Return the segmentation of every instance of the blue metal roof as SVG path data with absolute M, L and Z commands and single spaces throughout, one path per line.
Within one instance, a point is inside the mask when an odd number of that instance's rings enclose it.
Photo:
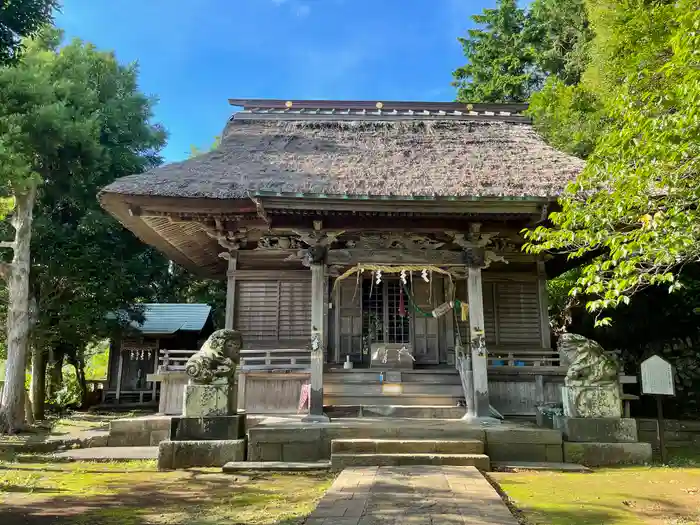
M 194 331 L 198 332 L 202 330 L 211 312 L 211 307 L 206 304 L 149 303 L 144 305 L 144 322 L 140 325 L 134 321 L 130 324 L 140 332 L 144 334 L 171 334 L 180 330 L 187 331 Z

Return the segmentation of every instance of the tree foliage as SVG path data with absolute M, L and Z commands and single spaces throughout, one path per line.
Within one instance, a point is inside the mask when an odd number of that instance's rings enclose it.
M 22 53 L 22 38 L 34 36 L 43 26 L 52 22 L 52 13 L 58 6 L 58 0 L 0 0 L 0 66 L 5 65 L 16 64 Z
M 570 257 L 594 256 L 593 261 L 585 265 L 572 293 L 596 297 L 588 302 L 588 308 L 595 312 L 629 303 L 632 294 L 650 285 L 666 285 L 670 291 L 680 288 L 676 275 L 685 264 L 700 262 L 700 216 L 697 205 L 700 191 L 700 13 L 695 0 L 672 2 L 630 0 L 623 2 L 593 0 L 589 3 L 590 17 L 596 35 L 591 47 L 591 62 L 583 76 L 584 85 L 596 89 L 608 121 L 583 172 L 560 199 L 562 210 L 549 216 L 553 225 L 526 232 L 531 253 L 568 252 Z M 600 317 L 597 323 L 608 323 L 610 318 Z
M 576 84 L 588 63 L 590 42 L 592 35 L 583 0 L 534 0 L 528 8 L 518 8 L 516 0 L 499 0 L 495 9 L 487 9 L 471 18 L 481 27 L 468 31 L 468 37 L 458 39 L 462 46 L 468 63 L 454 71 L 455 85 L 458 89 L 457 100 L 464 102 L 526 102 L 532 94 L 538 92 L 546 78 L 553 78 L 567 86 Z
M 498 0 L 496 9 L 485 9 L 482 14 L 472 16 L 473 20 L 483 27 L 468 30 L 468 38 L 458 38 L 469 62 L 453 72 L 454 84 L 458 89 L 457 100 L 464 102 L 521 102 L 526 101 L 539 82 L 538 74 L 532 68 L 534 53 L 525 36 L 526 14 L 524 9 L 518 8 L 516 0 Z
M 39 351 L 51 350 L 67 357 L 77 365 L 81 365 L 81 353 L 88 343 L 108 335 L 128 319 L 108 316 L 109 312 L 121 311 L 138 317 L 137 301 L 150 299 L 167 270 L 167 261 L 153 250 L 145 246 L 100 209 L 96 197 L 98 190 L 118 177 L 143 171 L 160 163 L 158 152 L 166 137 L 161 128 L 150 123 L 153 101 L 138 91 L 136 66 L 119 64 L 113 54 L 99 51 L 93 46 L 76 40 L 62 47 L 60 32 L 49 30 L 28 44 L 22 61 L 16 67 L 0 69 L 0 155 L 10 162 L 2 163 L 0 187 L 9 196 L 23 182 L 39 183 L 34 215 L 30 289 L 38 305 L 38 313 L 31 340 Z
M 524 30 L 526 42 L 533 48 L 533 64 L 545 76 L 553 76 L 566 85 L 572 85 L 578 83 L 589 62 L 589 47 L 593 34 L 588 21 L 584 0 L 534 0 L 530 5 Z

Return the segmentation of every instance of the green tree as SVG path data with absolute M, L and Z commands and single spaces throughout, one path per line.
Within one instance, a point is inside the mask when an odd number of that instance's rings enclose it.
M 528 43 L 533 47 L 533 63 L 545 76 L 552 76 L 567 85 L 577 84 L 589 62 L 589 47 L 593 34 L 589 25 L 584 0 L 534 0 L 529 8 L 527 21 L 524 29 Z
M 463 102 L 525 102 L 541 82 L 541 76 L 533 65 L 534 51 L 525 33 L 527 19 L 526 10 L 517 7 L 516 0 L 498 0 L 496 9 L 485 9 L 482 14 L 472 16 L 473 20 L 482 27 L 468 30 L 468 38 L 458 37 L 468 63 L 453 72 L 454 81 L 453 85 L 458 89 L 457 100 Z
M 77 40 L 60 48 L 61 34 L 49 30 L 28 45 L 23 60 L 14 68 L 0 68 L 0 184 L 5 195 L 13 196 L 17 206 L 12 215 L 16 230 L 13 263 L 9 268 L 8 335 L 8 366 L 1 410 L 5 429 L 22 428 L 21 396 L 15 375 L 24 374 L 29 331 L 28 300 L 30 290 L 37 305 L 32 340 L 39 361 L 47 348 L 62 349 L 74 357 L 89 343 L 126 321 L 125 317 L 110 320 L 106 314 L 121 308 L 134 315 L 139 315 L 130 305 L 141 298 L 149 299 L 150 287 L 167 269 L 166 262 L 99 210 L 95 196 L 99 188 L 121 176 L 143 171 L 161 162 L 157 152 L 166 140 L 162 128 L 150 124 L 152 101 L 138 92 L 136 67 L 119 65 L 114 56 Z M 35 249 L 29 253 L 29 237 L 33 232 Z M 15 261 L 21 253 L 21 265 Z
M 532 95 L 527 113 L 533 118 L 534 127 L 545 139 L 550 144 L 558 149 L 585 159 L 591 154 L 599 137 L 608 121 L 599 94 L 582 84 L 568 85 L 553 75 L 545 83 L 542 90 Z
M 587 303 L 588 309 L 599 314 L 597 324 L 610 322 L 600 311 L 628 303 L 632 295 L 650 285 L 665 284 L 671 292 L 681 287 L 676 275 L 686 264 L 700 262 L 700 213 L 697 206 L 700 190 L 700 18 L 696 0 L 672 2 L 633 0 L 622 2 L 592 0 L 588 3 L 590 20 L 596 35 L 591 46 L 591 62 L 582 78 L 582 83 L 599 92 L 608 123 L 600 136 L 584 171 L 560 199 L 562 210 L 549 216 L 553 227 L 541 227 L 527 232 L 530 252 L 541 253 L 547 251 L 568 252 L 572 258 L 594 255 L 593 261 L 585 265 L 572 293 L 595 297 Z
M 52 23 L 53 10 L 59 5 L 57 0 L 0 0 L 0 66 L 16 63 L 21 55 L 22 49 L 22 38 L 34 36 L 44 25 Z

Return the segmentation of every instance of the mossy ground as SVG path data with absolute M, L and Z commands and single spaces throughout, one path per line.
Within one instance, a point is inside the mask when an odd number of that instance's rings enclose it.
M 0 464 L 0 513 L 3 525 L 65 525 L 120 525 L 171 524 L 203 525 L 270 524 L 289 525 L 302 522 L 332 482 L 330 474 L 257 474 L 232 476 L 221 474 L 220 469 L 193 469 L 171 472 L 158 472 L 153 461 L 137 461 L 102 463 L 81 462 L 65 463 L 34 455 L 7 457 Z
M 519 511 L 522 522 L 528 525 L 700 525 L 700 451 L 678 451 L 670 462 L 671 466 L 645 466 L 597 469 L 590 474 L 541 472 L 492 473 L 488 475 L 501 487 Z

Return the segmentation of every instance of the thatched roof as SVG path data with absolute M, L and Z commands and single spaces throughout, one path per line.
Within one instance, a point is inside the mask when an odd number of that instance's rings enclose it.
M 244 107 L 227 122 L 219 149 L 186 161 L 165 165 L 142 174 L 123 177 L 103 189 L 100 196 L 102 206 L 142 240 L 164 252 L 172 260 L 204 275 L 223 275 L 227 269 L 213 227 L 231 234 L 231 230 L 269 227 L 272 223 L 277 231 L 291 230 L 319 216 L 340 228 L 376 226 L 375 212 L 391 218 L 393 227 L 401 228 L 423 218 L 422 227 L 444 229 L 444 225 L 426 226 L 443 220 L 466 229 L 474 217 L 483 220 L 513 221 L 513 229 L 543 215 L 548 203 L 582 170 L 584 162 L 547 146 L 531 127 L 521 104 L 473 104 L 406 102 L 231 100 L 232 105 Z M 282 252 L 251 249 L 238 252 L 238 269 L 282 268 L 292 264 Z
M 407 118 L 403 114 L 400 119 L 387 115 L 369 120 L 358 116 L 342 119 L 285 115 L 284 119 L 244 111 L 235 115 L 226 126 L 219 149 L 186 161 L 165 165 L 145 173 L 121 178 L 104 189 L 107 194 L 224 199 L 242 198 L 256 192 L 278 192 L 284 194 L 365 195 L 403 197 L 465 197 L 470 196 L 555 197 L 582 169 L 583 161 L 559 151 L 545 144 L 528 123 L 499 120 L 460 118 L 442 119 L 438 116 Z

